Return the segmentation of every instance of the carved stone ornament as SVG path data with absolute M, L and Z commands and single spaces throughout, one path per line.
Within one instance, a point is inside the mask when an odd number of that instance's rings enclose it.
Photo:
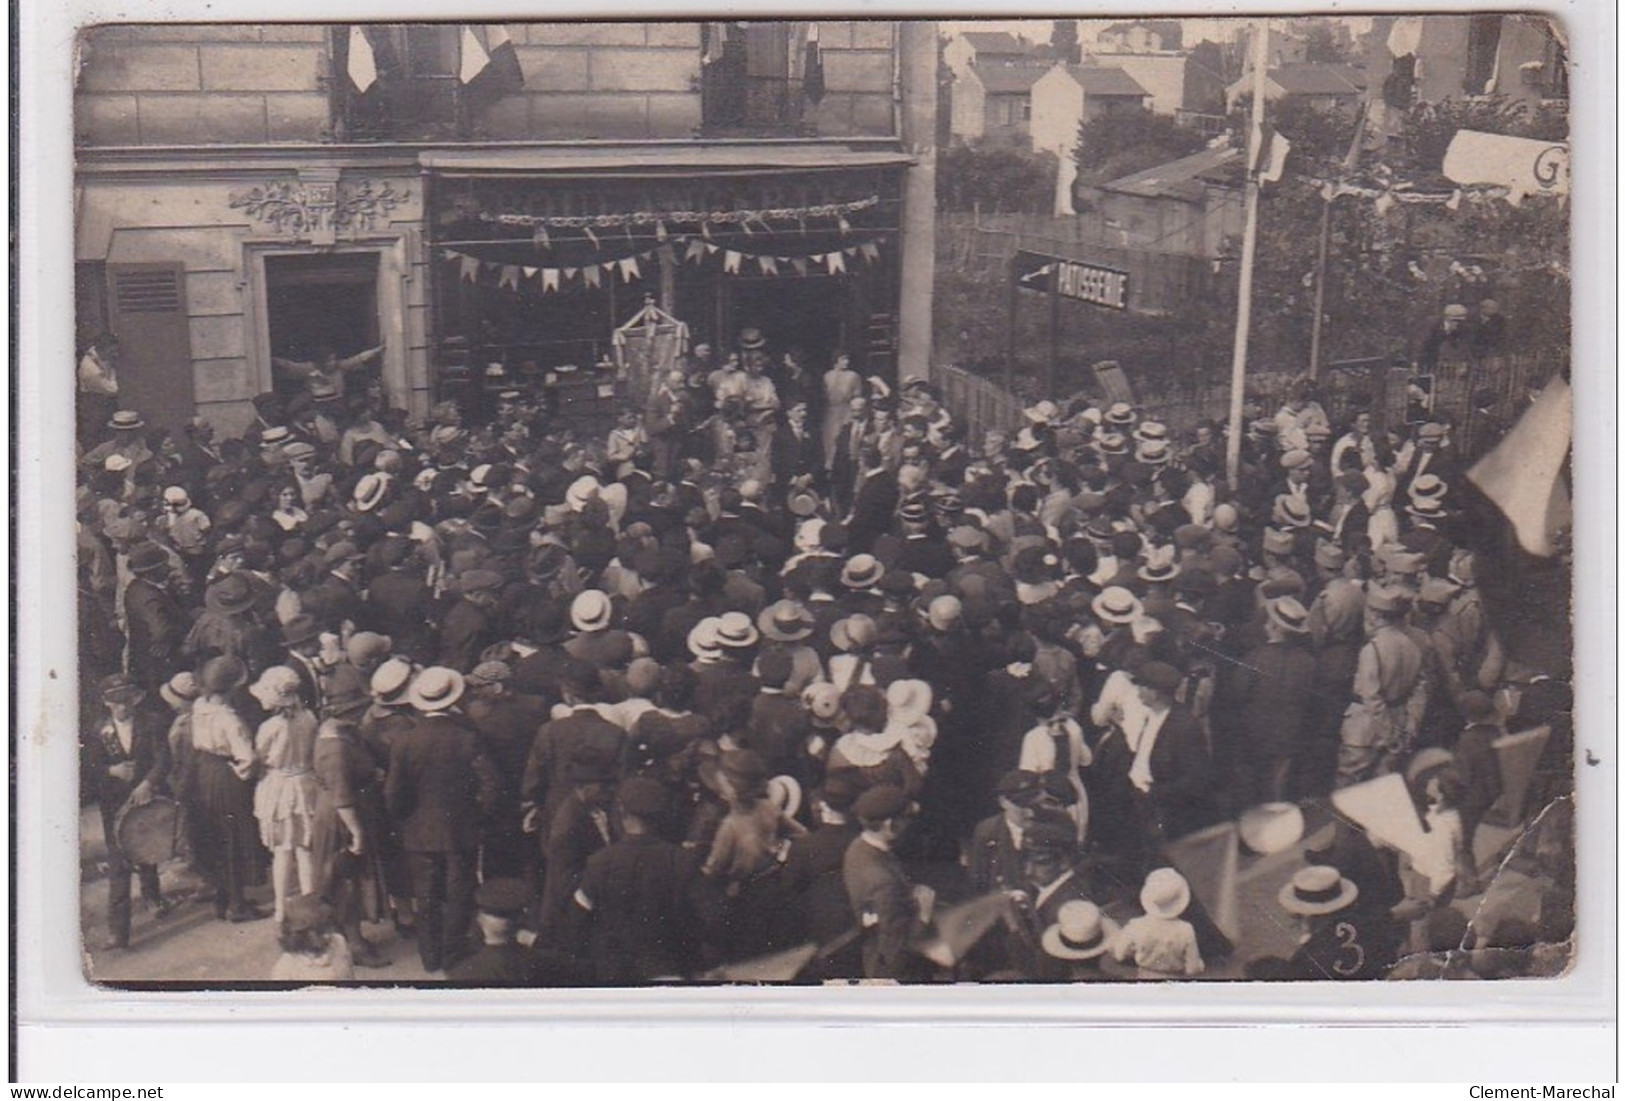
M 350 235 L 371 231 L 388 220 L 396 208 L 410 201 L 410 193 L 391 184 L 364 178 L 351 181 L 305 175 L 296 179 L 280 180 L 229 195 L 229 207 L 240 210 L 275 233 L 291 240 L 310 240 L 317 243 L 331 243 L 339 233 Z

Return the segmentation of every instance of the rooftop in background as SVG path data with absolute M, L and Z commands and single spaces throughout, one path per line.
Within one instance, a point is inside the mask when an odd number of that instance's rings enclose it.
M 1030 92 L 1032 85 L 1048 71 L 1040 67 L 1013 68 L 994 67 L 992 68 L 978 68 L 974 70 L 977 79 L 989 94 L 1024 94 Z
M 1366 78 L 1363 71 L 1353 66 L 1321 63 L 1305 63 L 1280 66 L 1269 71 L 1269 76 L 1287 95 L 1341 95 L 1362 93 L 1366 87 Z
M 1150 93 L 1121 68 L 1100 66 L 1070 65 L 1066 69 L 1083 88 L 1086 95 L 1099 96 L 1149 96 Z
M 960 36 L 977 50 L 978 54 L 996 56 L 1010 55 L 1015 56 L 1024 56 L 1031 52 L 1034 47 L 1006 32 L 1000 32 L 964 32 Z
M 1242 157 L 1241 150 L 1228 146 L 1209 149 L 1108 182 L 1101 186 L 1101 190 L 1150 198 L 1167 197 L 1190 202 L 1201 201 L 1208 185 L 1239 186 L 1238 171 Z

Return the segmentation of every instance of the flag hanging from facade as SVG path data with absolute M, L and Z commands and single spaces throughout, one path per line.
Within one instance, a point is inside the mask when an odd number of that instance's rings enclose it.
M 1545 557 L 1554 553 L 1553 536 L 1572 521 L 1572 508 L 1562 471 L 1570 450 L 1572 422 L 1572 393 L 1567 381 L 1555 377 L 1497 446 L 1470 469 L 1467 476 L 1503 514 L 1511 524 L 1520 546 L 1528 553 Z
M 484 26 L 464 25 L 459 30 L 459 81 L 470 90 L 492 99 L 521 90 L 524 85 L 524 77 L 512 39 L 505 26 L 497 24 Z
M 378 76 L 377 60 L 372 46 L 363 28 L 358 25 L 352 25 L 349 30 L 348 45 L 347 73 L 354 87 L 360 92 L 364 94 L 377 82 Z
M 806 31 L 804 73 L 804 95 L 807 102 L 817 105 L 825 95 L 825 78 L 819 43 L 819 30 L 817 22 L 808 22 Z

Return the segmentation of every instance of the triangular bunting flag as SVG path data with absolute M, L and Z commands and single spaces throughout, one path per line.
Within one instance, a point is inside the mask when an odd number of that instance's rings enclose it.
M 535 229 L 533 237 L 534 244 L 540 248 L 550 248 L 550 237 L 547 229 L 545 225 L 538 225 Z
M 859 246 L 860 250 L 865 258 L 872 263 L 878 261 L 879 257 L 879 252 L 878 243 L 872 242 L 866 242 Z
M 664 221 L 657 221 L 656 226 L 656 237 L 657 241 L 664 242 L 668 240 L 668 231 Z
M 363 29 L 357 25 L 352 25 L 348 37 L 348 53 L 347 72 L 353 84 L 359 92 L 364 94 L 376 83 L 378 76 L 377 62 L 372 46 Z
M 583 231 L 587 237 L 592 243 L 595 249 L 600 248 L 600 241 L 597 235 L 595 234 L 590 226 L 584 226 Z
M 558 291 L 560 283 L 560 270 L 551 268 L 541 269 L 543 292 Z
M 629 282 L 636 278 L 641 278 L 639 266 L 637 257 L 629 257 L 619 261 L 619 268 L 623 281 Z
M 704 243 L 697 239 L 688 239 L 684 259 L 696 261 L 705 254 L 706 250 Z
M 585 284 L 590 287 L 596 288 L 601 285 L 601 269 L 597 266 L 590 266 L 582 269 L 582 274 Z
M 510 287 L 517 291 L 519 284 L 519 268 L 514 265 L 502 265 L 498 284 L 499 288 Z
M 709 222 L 705 221 L 701 221 L 701 233 L 707 241 L 711 241 L 712 237 L 710 230 Z
M 827 254 L 826 263 L 828 270 L 830 274 L 843 273 L 846 271 L 843 253 L 838 251 Z
M 447 261 L 453 261 L 459 259 L 459 254 L 452 250 L 448 249 L 442 249 L 442 258 Z
M 476 281 L 479 268 L 479 261 L 474 256 L 460 255 L 460 279 L 468 281 Z
M 707 243 L 703 246 L 706 253 L 712 255 L 716 254 L 719 250 L 719 246 L 709 243 Z
M 532 266 L 524 266 L 522 269 L 526 278 L 532 279 L 537 275 L 539 268 Z
M 844 216 L 837 216 L 838 228 L 843 235 L 850 232 L 851 226 Z
M 739 270 L 740 264 L 743 258 L 741 253 L 733 250 L 726 250 L 724 257 L 724 271 L 731 274 L 736 274 Z
M 567 267 L 561 270 L 564 278 L 566 281 L 574 279 L 577 274 L 579 269 L 572 267 Z
M 806 276 L 809 269 L 807 260 L 803 258 L 792 258 L 791 264 L 797 275 Z
M 855 257 L 858 252 L 858 248 L 855 246 L 851 246 L 842 250 L 844 255 L 850 257 Z
M 776 259 L 769 256 L 759 256 L 757 259 L 758 265 L 763 274 L 777 275 L 778 271 Z

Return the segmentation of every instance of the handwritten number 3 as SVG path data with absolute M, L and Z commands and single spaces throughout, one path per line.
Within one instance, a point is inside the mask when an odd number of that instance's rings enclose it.
M 1365 961 L 1365 952 L 1357 939 L 1359 930 L 1348 922 L 1338 922 L 1334 930 L 1340 946 L 1337 956 L 1332 965 L 1332 970 L 1337 974 L 1344 977 L 1351 977 L 1361 972 Z M 1351 952 L 1354 961 L 1350 964 L 1344 962 Z

